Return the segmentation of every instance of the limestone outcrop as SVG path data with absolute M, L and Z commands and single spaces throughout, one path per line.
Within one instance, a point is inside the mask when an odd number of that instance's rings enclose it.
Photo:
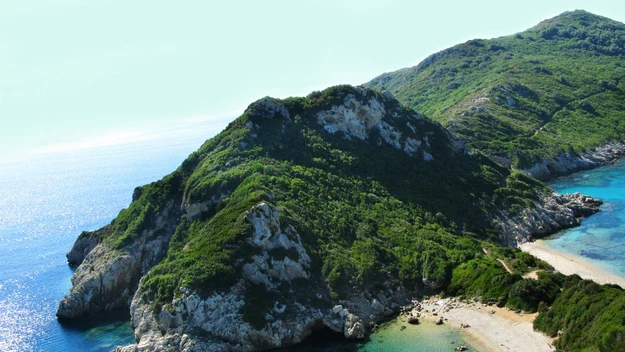
M 365 89 L 355 88 L 356 93 L 345 96 L 342 103 L 337 105 L 332 105 L 329 109 L 320 111 L 316 115 L 317 121 L 328 133 L 342 132 L 346 138 L 355 138 L 361 140 L 368 140 L 374 130 L 379 137 L 378 144 L 385 143 L 412 156 L 416 155 L 420 151 L 424 160 L 429 161 L 433 160 L 432 150 L 428 135 L 419 130 L 419 126 L 415 126 L 413 122 L 425 119 L 419 112 L 405 110 L 400 106 L 390 107 L 378 97 L 368 97 Z M 456 136 L 441 127 L 445 132 L 446 142 L 454 153 L 468 153 L 468 149 Z M 412 122 L 403 121 L 399 122 L 393 121 L 406 114 L 410 115 Z M 392 96 L 384 95 L 384 98 L 397 102 Z
M 171 200 L 167 207 L 155 221 L 152 227 L 142 231 L 140 238 L 122 250 L 113 250 L 110 243 L 102 241 L 90 250 L 77 268 L 72 278 L 72 288 L 69 295 L 60 302 L 56 315 L 61 319 L 75 318 L 113 309 L 128 307 L 141 277 L 147 273 L 153 266 L 161 260 L 167 251 L 169 239 L 175 230 L 173 219 L 179 218 L 179 211 Z M 76 249 L 84 248 L 83 253 L 88 247 L 83 243 L 90 243 L 95 235 L 89 234 L 83 238 L 79 238 L 70 253 L 81 251 Z M 92 234 L 98 233 L 101 238 L 110 230 L 110 225 Z M 72 254 L 71 258 L 77 258 L 78 254 Z
M 298 343 L 318 329 L 326 327 L 344 335 L 347 339 L 363 339 L 366 334 L 366 329 L 394 314 L 407 299 L 400 290 L 374 298 L 361 294 L 343 301 L 343 305 L 331 307 L 328 290 L 321 285 L 314 291 L 298 291 L 293 295 L 283 296 L 276 293 L 276 289 L 297 279 L 308 280 L 311 260 L 296 230 L 289 226 L 281 227 L 278 210 L 263 201 L 246 212 L 246 219 L 252 227 L 252 232 L 247 242 L 257 248 L 258 253 L 242 265 L 242 278 L 226 292 L 216 292 L 206 298 L 189 288 L 181 288 L 172 302 L 156 312 L 152 309 L 151 302 L 147 301 L 139 288 L 134 295 L 130 309 L 137 344 L 118 348 L 118 352 L 153 351 L 251 351 L 275 348 Z M 250 307 L 256 311 L 247 315 L 250 295 L 273 295 L 274 304 L 268 307 Z M 275 254 L 277 249 L 287 252 L 285 256 Z M 298 290 L 293 285 L 290 290 Z M 309 302 L 315 300 L 316 306 Z
M 581 154 L 573 154 L 569 153 L 561 154 L 552 159 L 545 159 L 529 168 L 520 170 L 540 180 L 546 180 L 561 176 L 568 175 L 574 172 L 582 170 L 586 170 L 610 164 L 617 160 L 625 154 L 625 143 L 619 142 L 617 143 L 611 143 Z
M 525 242 L 551 234 L 563 229 L 578 226 L 582 218 L 593 214 L 599 211 L 599 206 L 603 203 L 601 200 L 583 195 L 578 193 L 564 195 L 556 193 L 542 195 L 540 200 L 536 202 L 533 208 L 529 208 L 522 210 L 520 214 L 516 214 L 512 215 L 506 212 L 502 212 L 493 216 L 493 222 L 499 234 L 501 241 L 512 246 L 517 246 Z
M 80 265 L 88 254 L 95 248 L 100 241 L 103 235 L 108 231 L 109 227 L 105 225 L 105 227 L 93 232 L 86 231 L 80 234 L 71 249 L 66 255 L 68 264 L 75 267 Z

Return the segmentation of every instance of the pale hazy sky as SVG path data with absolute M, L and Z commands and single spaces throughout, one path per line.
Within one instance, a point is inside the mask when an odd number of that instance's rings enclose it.
M 264 96 L 284 97 L 301 95 L 340 83 L 361 84 L 382 73 L 414 65 L 430 54 L 473 38 L 489 38 L 516 33 L 567 10 L 582 9 L 625 23 L 625 6 L 622 0 L 560 1 L 467 1 L 333 0 L 235 1 L 59 0 L 20 0 L 0 2 L 0 156 L 59 143 L 65 145 L 90 139 L 101 141 L 108 135 L 132 136 L 143 129 L 199 118 L 235 118 L 251 102 Z

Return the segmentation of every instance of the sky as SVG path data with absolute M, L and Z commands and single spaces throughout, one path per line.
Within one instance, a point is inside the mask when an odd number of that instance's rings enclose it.
M 382 73 L 416 65 L 430 54 L 474 38 L 491 38 L 520 32 L 567 10 L 582 9 L 625 23 L 625 6 L 622 1 L 532 0 L 509 2 L 498 1 L 306 0 L 223 1 L 165 0 L 21 0 L 0 2 L 0 158 L 35 150 L 51 150 L 128 141 L 145 135 L 146 131 L 167 129 L 170 124 L 191 124 L 206 120 L 221 128 L 243 112 L 250 103 L 265 96 L 279 97 L 300 96 L 338 84 L 362 84 Z

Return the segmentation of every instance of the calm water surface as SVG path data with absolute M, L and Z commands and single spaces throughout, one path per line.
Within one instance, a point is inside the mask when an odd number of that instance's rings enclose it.
M 581 226 L 564 231 L 545 242 L 547 246 L 559 251 L 579 256 L 620 277 L 625 277 L 625 159 L 615 164 L 588 171 L 581 172 L 555 181 L 551 186 L 560 193 L 571 193 L 578 192 L 603 199 L 605 203 L 601 208 L 602 211 L 584 220 Z
M 201 124 L 191 133 L 175 136 L 170 135 L 157 139 L 118 146 L 24 157 L 18 161 L 0 162 L 0 351 L 109 351 L 116 346 L 134 342 L 127 314 L 114 314 L 98 320 L 81 321 L 71 325 L 62 325 L 57 322 L 55 314 L 58 303 L 69 292 L 72 270 L 67 265 L 65 255 L 81 231 L 94 230 L 110 222 L 120 210 L 129 205 L 134 187 L 157 180 L 176 169 L 179 164 L 206 139 L 215 134 L 214 125 Z

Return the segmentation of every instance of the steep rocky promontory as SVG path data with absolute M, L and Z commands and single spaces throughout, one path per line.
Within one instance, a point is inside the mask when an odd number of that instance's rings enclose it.
M 358 87 L 338 86 L 300 98 L 281 100 L 265 98 L 253 103 L 242 116 L 188 157 L 175 172 L 134 192 L 133 201 L 111 224 L 98 231 L 81 235 L 68 257 L 78 264 L 70 294 L 59 304 L 58 318 L 69 319 L 117 308 L 129 308 L 137 343 L 119 351 L 256 351 L 296 344 L 319 329 L 329 329 L 348 338 L 363 338 L 375 324 L 396 314 L 411 296 L 443 289 L 451 282 L 454 268 L 482 254 L 483 245 L 513 244 L 550 231 L 572 226 L 593 201 L 580 196 L 570 197 L 553 194 L 544 184 L 497 164 L 481 153 L 471 153 L 455 135 L 412 109 L 405 108 L 391 96 Z
M 582 153 L 561 153 L 555 158 L 551 159 L 547 158 L 533 165 L 532 167 L 520 170 L 539 180 L 548 180 L 560 176 L 568 175 L 581 170 L 586 170 L 611 164 L 621 158 L 625 153 L 625 143 L 621 142 L 611 143 L 602 145 L 590 151 Z
M 114 227 L 114 223 L 92 233 L 86 232 L 80 236 L 67 256 L 69 264 L 78 266 L 72 278 L 72 288 L 70 294 L 60 302 L 56 315 L 61 319 L 69 319 L 111 310 L 119 308 L 127 308 L 137 288 L 140 278 L 162 259 L 167 250 L 169 240 L 175 229 L 180 215 L 173 199 L 167 205 L 161 214 L 140 233 L 139 237 L 122 251 L 111 249 L 111 243 L 106 241 L 106 237 Z

